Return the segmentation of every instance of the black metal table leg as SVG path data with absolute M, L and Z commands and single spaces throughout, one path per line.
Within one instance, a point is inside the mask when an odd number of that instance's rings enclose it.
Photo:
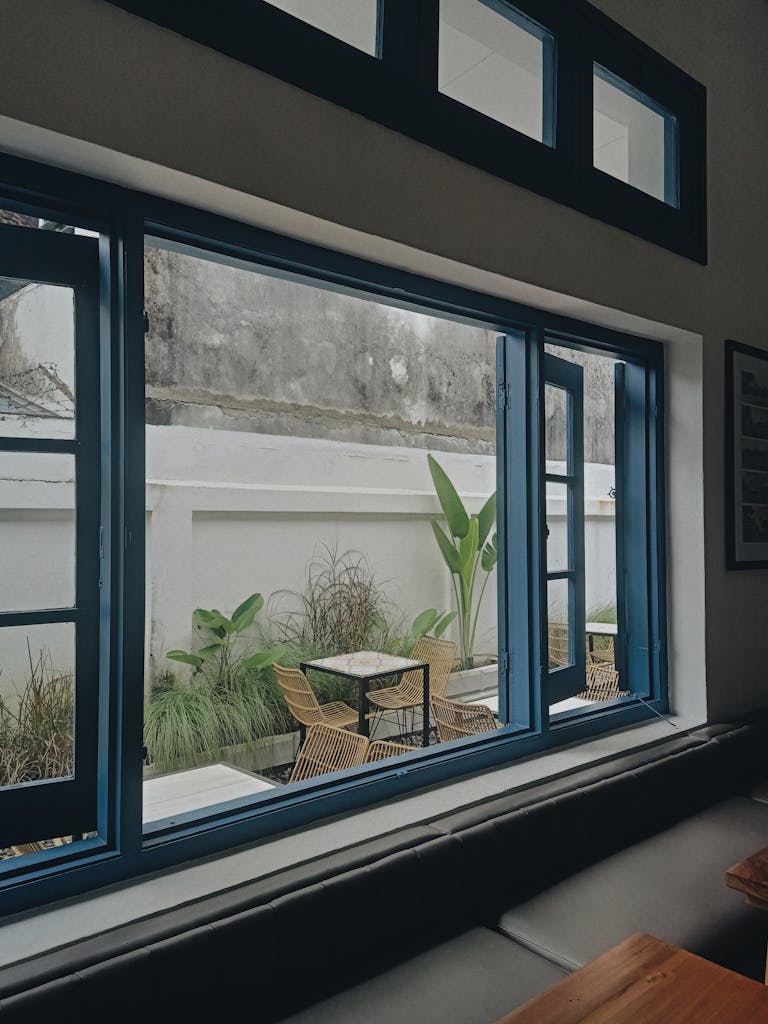
M 425 664 L 422 670 L 423 674 L 423 727 L 422 746 L 425 747 L 429 745 L 429 665 Z
M 369 680 L 365 678 L 360 678 L 359 683 L 359 707 L 358 734 L 368 736 L 369 734 L 369 722 L 366 712 L 367 705 L 366 696 Z

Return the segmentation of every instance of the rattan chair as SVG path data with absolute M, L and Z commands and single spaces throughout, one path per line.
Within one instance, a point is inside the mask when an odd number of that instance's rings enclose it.
M 39 841 L 11 846 L 10 849 L 15 857 L 31 853 L 40 852 L 50 848 L 62 846 L 67 844 L 67 839 L 62 837 L 46 841 Z
M 569 637 L 569 628 L 567 623 L 549 621 L 548 626 L 548 654 L 549 668 L 557 668 L 570 664 Z
M 586 689 L 576 694 L 578 698 L 594 701 L 605 701 L 628 695 L 629 691 L 619 689 L 619 674 L 614 664 L 588 664 L 586 668 Z
M 291 783 L 365 764 L 370 745 L 366 736 L 350 732 L 332 725 L 317 723 L 308 728 L 306 740 L 298 753 L 289 781 Z
M 273 667 L 277 679 L 292 714 L 299 724 L 300 738 L 301 745 L 305 741 L 307 728 L 318 723 L 344 728 L 354 725 L 359 721 L 359 713 L 344 702 L 336 701 L 325 704 L 319 704 L 306 676 L 301 670 L 284 667 L 274 662 Z
M 398 756 L 415 750 L 419 748 L 384 740 L 374 740 L 370 745 L 365 761 L 368 763 L 392 757 Z
M 498 724 L 491 710 L 483 704 L 467 704 L 436 696 L 431 701 L 432 712 L 437 726 L 439 740 L 443 742 L 481 733 L 492 731 L 498 728 Z
M 587 662 L 594 664 L 606 664 L 613 665 L 615 662 L 615 646 L 613 637 L 603 637 L 606 642 L 604 646 L 596 649 L 588 650 Z
M 368 701 L 374 707 L 371 716 L 393 711 L 398 714 L 407 710 L 423 706 L 423 677 L 421 669 L 404 672 L 401 679 L 395 686 L 371 690 L 367 694 Z M 447 685 L 448 678 L 454 663 L 457 646 L 455 642 L 430 636 L 423 636 L 416 644 L 410 656 L 414 660 L 429 663 L 429 696 L 443 696 Z M 401 732 L 405 731 L 404 721 L 401 725 Z

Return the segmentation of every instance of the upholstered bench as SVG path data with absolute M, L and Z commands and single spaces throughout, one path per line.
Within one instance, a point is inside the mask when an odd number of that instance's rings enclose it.
M 762 982 L 765 962 L 765 944 L 768 933 L 768 914 L 748 906 L 741 895 L 725 886 L 726 869 L 768 843 L 768 806 L 745 797 L 733 797 L 695 814 L 580 871 L 531 898 L 505 910 L 496 925 L 506 935 L 569 970 L 585 964 L 633 932 L 644 931 Z
M 390 1022 L 409 1014 L 428 1021 L 433 1011 L 443 1024 L 489 1021 L 557 981 L 561 975 L 632 931 L 646 930 L 754 975 L 753 957 L 762 958 L 765 917 L 724 887 L 724 869 L 768 841 L 768 805 L 741 795 L 766 777 L 766 719 L 713 727 L 539 785 L 486 800 L 465 809 L 151 917 L 0 970 L 0 1023 L 44 1018 L 75 1019 L 118 1005 L 123 1016 L 170 1014 L 200 1021 L 245 1003 L 261 1024 L 281 1020 Z

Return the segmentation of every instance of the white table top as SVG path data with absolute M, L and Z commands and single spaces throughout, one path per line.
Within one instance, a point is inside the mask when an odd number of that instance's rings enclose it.
M 617 623 L 593 622 L 587 622 L 585 625 L 585 632 L 600 635 L 617 635 Z
M 411 659 L 392 656 L 381 652 L 373 651 L 360 651 L 352 653 L 314 660 L 306 663 L 308 666 L 333 671 L 360 678 L 365 678 L 391 672 L 395 673 L 419 667 L 424 663 Z
M 207 766 L 173 773 L 146 779 L 143 785 L 143 824 L 174 818 L 178 815 L 223 803 L 227 801 L 248 796 L 274 788 L 273 784 L 229 765 L 220 763 Z

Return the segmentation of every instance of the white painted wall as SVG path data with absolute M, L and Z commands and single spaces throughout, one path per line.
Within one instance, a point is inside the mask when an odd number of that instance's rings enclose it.
M 148 476 L 147 499 L 147 671 L 150 676 L 169 668 L 184 670 L 164 659 L 166 651 L 192 644 L 191 613 L 196 606 L 215 607 L 229 613 L 254 590 L 265 595 L 302 586 L 308 560 L 322 543 L 363 551 L 394 604 L 410 618 L 426 607 L 451 608 L 450 580 L 431 533 L 430 519 L 440 514 L 423 450 L 180 427 L 147 427 Z M 0 460 L 0 610 L 68 605 L 72 601 L 74 556 L 73 467 L 69 455 L 3 455 Z M 615 600 L 612 501 L 604 497 L 612 481 L 609 467 L 589 467 L 586 504 L 587 607 Z M 495 461 L 492 457 L 437 453 L 438 459 L 458 487 L 470 512 L 477 512 L 495 487 Z M 0 693 L 12 693 L 27 677 L 26 629 L 3 632 L 0 648 Z M 496 651 L 496 578 L 488 583 L 475 646 L 478 653 Z M 71 638 L 61 627 L 39 627 L 31 641 L 32 647 L 49 646 L 58 668 L 71 666 Z M 552 499 L 548 509 L 554 544 L 562 543 L 565 510 L 562 502 Z

